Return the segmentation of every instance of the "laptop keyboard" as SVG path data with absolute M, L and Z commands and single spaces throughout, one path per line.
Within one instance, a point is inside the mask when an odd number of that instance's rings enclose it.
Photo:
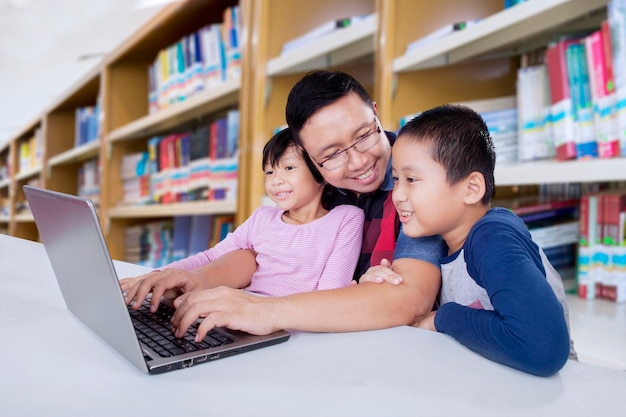
M 183 337 L 177 339 L 173 334 L 170 320 L 175 311 L 174 308 L 161 304 L 157 312 L 151 313 L 149 309 L 150 305 L 147 299 L 139 310 L 134 310 L 129 307 L 129 312 L 138 337 L 141 342 L 163 357 L 169 357 L 180 354 L 192 352 L 202 349 L 212 348 L 232 343 L 232 339 L 215 330 L 210 331 L 202 342 L 195 342 L 195 337 L 199 323 L 194 323 Z

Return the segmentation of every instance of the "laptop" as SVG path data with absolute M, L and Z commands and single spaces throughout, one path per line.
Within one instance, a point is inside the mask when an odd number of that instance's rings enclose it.
M 190 334 L 177 340 L 173 335 L 169 321 L 174 308 L 163 303 L 157 312 L 152 315 L 144 306 L 138 311 L 132 310 L 126 305 L 113 262 L 108 251 L 93 203 L 88 199 L 25 185 L 23 189 L 66 304 L 69 310 L 88 327 L 143 372 L 154 374 L 180 369 L 287 341 L 291 335 L 285 331 L 279 331 L 263 337 L 217 327 L 199 344 L 194 342 L 196 324 L 190 328 Z M 154 330 L 150 326 L 161 326 Z

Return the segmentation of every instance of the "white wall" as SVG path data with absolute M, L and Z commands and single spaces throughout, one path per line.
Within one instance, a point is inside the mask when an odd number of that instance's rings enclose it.
M 4 144 L 27 125 L 41 115 L 43 110 L 64 96 L 71 87 L 101 61 L 102 54 L 112 51 L 166 4 L 166 0 L 0 0 L 0 145 Z

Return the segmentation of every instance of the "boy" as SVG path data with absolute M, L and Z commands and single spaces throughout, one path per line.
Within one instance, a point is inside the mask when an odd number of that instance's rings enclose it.
M 548 376 L 562 369 L 570 353 L 575 357 L 568 330 L 568 311 L 561 279 L 539 247 L 534 243 L 522 220 L 504 208 L 489 208 L 494 192 L 495 151 L 486 125 L 479 115 L 467 107 L 447 105 L 426 111 L 403 127 L 393 148 L 392 165 L 394 180 L 393 198 L 405 235 L 412 237 L 440 234 L 448 246 L 448 255 L 441 259 L 442 277 L 441 306 L 419 323 L 419 327 L 446 333 L 476 352 L 492 360 L 535 375 Z M 369 269 L 365 280 L 374 281 L 398 275 L 380 266 Z M 405 257 L 404 247 L 398 245 L 394 257 Z

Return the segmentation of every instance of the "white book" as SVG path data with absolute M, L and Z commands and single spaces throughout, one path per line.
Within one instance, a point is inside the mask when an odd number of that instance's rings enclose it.
M 436 30 L 431 32 L 427 35 L 416 40 L 407 45 L 406 54 L 418 48 L 423 46 L 436 40 L 444 37 L 452 33 L 460 31 L 465 29 L 478 23 L 481 19 L 472 19 L 458 22 L 450 23 Z
M 332 20 L 327 22 L 304 34 L 290 41 L 286 42 L 283 46 L 281 54 L 283 54 L 305 44 L 333 33 L 337 30 L 351 26 L 367 19 L 371 15 L 365 15 L 361 16 L 356 16 Z

